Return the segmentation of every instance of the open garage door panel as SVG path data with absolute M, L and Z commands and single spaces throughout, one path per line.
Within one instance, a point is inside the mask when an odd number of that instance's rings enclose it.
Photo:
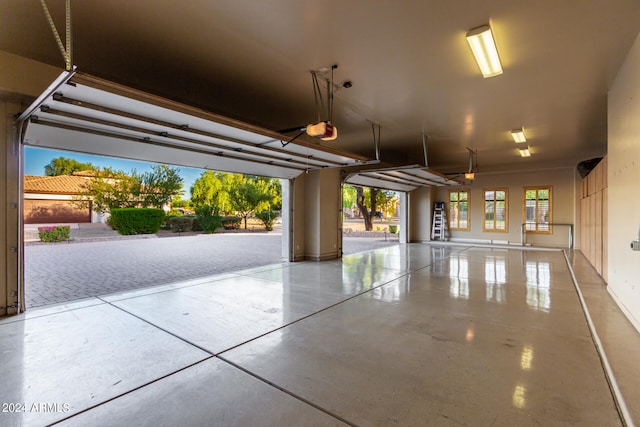
M 358 165 L 368 159 L 356 155 L 342 153 L 325 146 L 298 141 L 285 145 L 287 138 L 275 132 L 216 115 L 202 110 L 79 73 L 65 73 L 19 118 L 27 124 L 21 141 L 28 145 L 197 168 L 258 175 L 276 178 L 291 179 L 308 170 Z
M 403 192 L 408 192 L 420 187 L 441 186 L 449 186 L 460 185 L 460 183 L 447 178 L 440 174 L 425 167 L 417 165 L 379 169 L 371 169 L 349 175 L 344 181 L 347 184 L 363 186 L 388 190 Z

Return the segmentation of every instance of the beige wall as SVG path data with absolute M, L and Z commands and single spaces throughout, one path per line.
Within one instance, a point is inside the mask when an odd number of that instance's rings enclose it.
M 339 169 L 322 169 L 307 172 L 304 177 L 304 249 L 304 258 L 312 260 L 323 260 L 337 258 L 340 252 L 339 245 L 339 217 L 341 206 L 340 199 L 341 195 L 340 174 Z
M 433 207 L 433 203 L 435 191 L 429 187 L 421 187 L 409 193 L 409 234 L 408 238 L 410 242 L 422 242 L 429 241 L 431 232 L 430 226 Z
M 459 187 L 437 187 L 434 197 L 428 208 L 432 210 L 434 201 L 445 201 L 448 208 L 448 192 L 452 189 L 466 189 L 470 191 L 470 231 L 450 231 L 450 240 L 470 241 L 517 244 L 521 243 L 521 225 L 523 221 L 523 188 L 531 186 L 552 186 L 552 223 L 575 224 L 575 173 L 574 168 L 562 168 L 529 172 L 507 173 L 477 173 L 475 179 L 472 184 Z M 508 188 L 508 232 L 485 232 L 482 227 L 483 217 L 483 190 L 493 188 Z M 569 238 L 569 227 L 563 226 L 555 226 L 551 235 L 526 234 L 526 242 L 536 245 L 545 246 L 568 246 Z M 419 213 L 423 218 L 426 213 Z
M 292 192 L 293 192 L 292 208 L 291 213 L 293 223 L 291 227 L 293 235 L 292 239 L 293 249 L 293 257 L 292 261 L 299 261 L 304 260 L 305 248 L 305 203 L 305 191 L 306 175 L 303 174 L 292 180 L 293 186 Z
M 640 252 L 631 251 L 630 242 L 639 238 L 640 228 L 640 192 L 638 188 L 640 184 L 640 36 L 638 36 L 609 93 L 608 118 L 608 203 L 608 290 L 639 331 L 640 329 Z
M 0 51 L 0 130 L 0 163 L 3 167 L 0 171 L 0 228 L 0 272 L 0 315 L 11 314 L 16 310 L 14 306 L 17 300 L 18 284 L 21 276 L 20 261 L 22 250 L 20 243 L 21 228 L 20 223 L 20 164 L 21 148 L 15 145 L 14 128 L 14 119 L 33 99 L 45 90 L 63 70 Z
M 62 73 L 62 69 L 54 67 L 21 57 L 0 50 L 0 92 L 4 92 L 4 95 L 11 94 L 23 99 L 25 102 L 29 102 L 27 98 L 34 98 L 38 96 Z

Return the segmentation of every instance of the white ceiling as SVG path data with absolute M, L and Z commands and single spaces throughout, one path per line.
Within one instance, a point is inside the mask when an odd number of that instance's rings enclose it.
M 381 160 L 406 165 L 423 163 L 421 131 L 429 136 L 429 167 L 442 173 L 463 172 L 468 168 L 468 147 L 477 150 L 478 172 L 568 166 L 606 153 L 607 123 L 606 99 L 608 90 L 630 46 L 640 30 L 640 2 L 633 0 L 539 0 L 526 2 L 509 0 L 470 1 L 406 0 L 393 1 L 353 0 L 272 0 L 263 2 L 230 0 L 188 0 L 164 3 L 156 0 L 73 1 L 73 61 L 80 70 L 276 131 L 312 122 L 316 117 L 310 71 L 336 64 L 335 82 L 353 81 L 353 88 L 337 90 L 333 122 L 339 128 L 339 138 L 327 145 L 375 158 L 370 121 L 381 124 Z M 38 0 L 1 0 L 0 5 L 0 49 L 61 67 L 65 65 Z M 504 75 L 483 80 L 465 41 L 466 30 L 491 22 L 503 63 Z M 533 157 L 521 159 L 508 131 L 523 126 L 528 137 Z M 54 19 L 64 40 L 64 0 L 46 0 Z

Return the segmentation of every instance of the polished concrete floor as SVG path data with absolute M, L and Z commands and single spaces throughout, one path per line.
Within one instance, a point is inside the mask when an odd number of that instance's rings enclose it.
M 280 264 L 31 310 L 24 315 L 0 320 L 0 374 L 2 378 L 0 425 L 66 425 L 205 426 L 402 425 L 468 426 L 561 425 L 610 426 L 623 425 L 563 252 L 413 244 L 393 246 L 351 255 L 337 261 Z M 624 375 L 637 367 L 638 334 L 602 300 L 608 297 L 587 265 L 577 265 L 589 288 L 585 298 L 605 308 L 595 310 L 599 322 L 610 322 L 601 334 L 605 346 L 612 346 L 626 402 L 640 402 L 637 378 Z M 580 254 L 571 254 L 571 265 L 581 264 Z

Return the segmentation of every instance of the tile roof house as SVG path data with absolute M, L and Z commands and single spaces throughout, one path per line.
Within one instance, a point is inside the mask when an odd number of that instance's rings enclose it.
M 83 186 L 90 177 L 80 173 L 74 173 L 74 175 L 44 176 L 24 175 L 24 224 L 56 223 L 81 223 L 104 222 L 103 216 L 93 211 L 89 208 L 81 208 L 72 202 L 73 197 L 80 194 Z

